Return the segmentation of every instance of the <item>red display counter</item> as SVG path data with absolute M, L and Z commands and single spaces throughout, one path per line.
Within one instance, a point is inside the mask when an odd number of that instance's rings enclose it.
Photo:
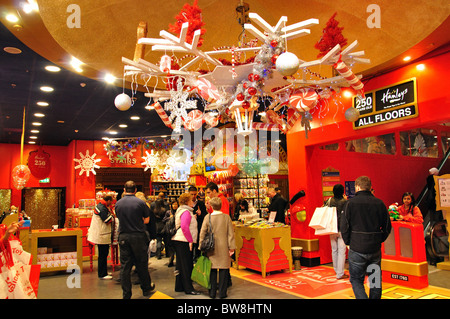
M 418 224 L 396 221 L 392 223 L 392 232 L 382 246 L 382 260 L 381 264 L 382 274 L 382 281 L 418 289 L 423 288 L 428 286 L 428 267 L 425 248 L 424 232 L 422 224 Z

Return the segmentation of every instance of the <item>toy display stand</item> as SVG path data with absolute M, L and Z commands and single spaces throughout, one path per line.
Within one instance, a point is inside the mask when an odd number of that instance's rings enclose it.
M 241 266 L 261 272 L 264 279 L 267 272 L 289 269 L 289 272 L 292 272 L 291 234 L 289 226 L 265 228 L 257 228 L 240 225 L 236 225 L 235 230 L 236 252 L 236 265 Z
M 393 221 L 391 233 L 387 239 L 382 245 L 382 258 L 381 265 L 383 282 L 387 282 L 418 289 L 420 289 L 428 286 L 428 264 L 426 259 L 425 244 L 423 233 L 423 228 L 422 224 L 399 221 Z

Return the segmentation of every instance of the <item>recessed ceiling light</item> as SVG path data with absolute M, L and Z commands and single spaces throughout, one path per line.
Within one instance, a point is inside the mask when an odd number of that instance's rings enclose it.
M 112 84 L 116 80 L 116 76 L 115 78 L 112 74 L 107 73 L 109 74 L 107 74 L 104 76 L 104 80 L 108 83 Z
M 28 0 L 27 2 L 23 2 L 22 4 L 22 8 L 25 13 L 28 14 L 32 13 L 34 11 L 38 12 L 39 10 L 38 4 L 33 0 Z
M 124 128 L 128 127 L 127 126 L 126 124 L 120 124 L 119 127 Z
M 27 143 L 32 144 L 36 144 L 36 142 L 34 141 L 30 141 Z
M 411 56 L 407 56 L 403 58 L 403 62 L 404 60 L 405 62 L 411 60 Z
M 74 57 L 73 56 L 70 63 L 73 68 L 78 72 L 82 72 L 83 70 L 81 69 L 81 65 L 83 65 L 83 62 L 82 62 L 76 58 Z
M 62 124 L 65 123 L 64 121 L 60 120 L 59 120 L 56 122 Z
M 39 122 L 33 122 L 32 125 L 35 126 L 40 126 L 43 124 Z
M 116 131 L 109 131 L 108 133 L 112 135 L 115 135 L 119 133 Z
M 6 17 L 6 20 L 12 23 L 15 23 L 19 21 L 19 19 L 16 15 L 12 14 L 8 14 Z
M 78 130 L 74 130 L 75 133 L 78 133 L 80 131 Z
M 348 98 L 352 97 L 352 93 L 348 90 L 345 90 L 343 93 L 344 97 Z
M 47 86 L 43 86 L 39 88 L 41 89 L 39 90 L 41 90 L 45 92 L 52 92 L 54 89 L 51 87 Z
M 150 140 L 147 142 L 153 143 L 156 141 L 154 140 Z
M 162 135 L 161 138 L 167 138 L 167 135 Z
M 37 136 L 31 136 L 28 138 L 33 139 L 37 139 Z
M 138 116 L 131 116 L 130 119 L 133 120 L 138 120 L 141 118 Z
M 18 54 L 22 53 L 22 50 L 18 49 L 20 48 L 12 47 L 4 47 L 4 49 L 3 50 L 8 53 L 13 54 Z
M 38 133 L 41 131 L 37 130 L 30 130 L 31 133 Z
M 418 64 L 416 67 L 417 70 L 421 71 L 425 69 L 425 65 L 423 64 Z
M 49 65 L 45 67 L 46 70 L 50 72 L 59 72 L 61 69 L 58 67 L 53 65 Z
M 40 101 L 36 103 L 37 105 L 42 106 L 48 106 L 49 104 L 49 103 L 42 101 Z
M 45 117 L 45 114 L 39 113 L 35 113 L 34 116 L 39 117 Z

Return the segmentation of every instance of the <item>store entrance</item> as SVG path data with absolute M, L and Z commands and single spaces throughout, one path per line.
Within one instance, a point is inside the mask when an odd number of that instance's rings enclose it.
M 60 228 L 64 227 L 65 199 L 66 190 L 64 186 L 63 188 L 24 188 L 22 191 L 22 195 L 21 206 L 26 213 L 32 220 L 32 229 L 51 229 L 52 225 L 56 225 Z

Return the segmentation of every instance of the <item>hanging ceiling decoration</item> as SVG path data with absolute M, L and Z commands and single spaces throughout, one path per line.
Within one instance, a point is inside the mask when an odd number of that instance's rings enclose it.
M 159 31 L 160 38 L 147 38 L 147 23 L 141 22 L 138 27 L 138 38 L 133 61 L 123 56 L 124 70 L 124 77 L 136 84 L 138 76 L 149 84 L 149 79 L 156 78 L 158 83 L 165 83 L 166 91 L 154 87 L 152 93 L 145 83 L 146 97 L 150 98 L 164 124 L 179 133 L 182 125 L 187 129 L 192 131 L 200 128 L 199 123 L 206 123 L 208 128 L 222 123 L 235 122 L 238 134 L 248 135 L 255 129 L 289 131 L 299 118 L 307 136 L 314 108 L 320 108 L 318 115 L 323 117 L 323 108 L 329 109 L 328 100 L 343 87 L 351 87 L 360 98 L 364 98 L 364 85 L 360 80 L 361 76 L 355 75 L 350 68 L 356 63 L 370 63 L 369 59 L 363 58 L 364 51 L 354 52 L 358 44 L 356 40 L 343 49 L 347 41 L 343 36 L 334 15 L 330 18 L 316 47 L 320 50 L 317 60 L 304 61 L 288 50 L 288 40 L 310 34 L 309 28 L 319 24 L 318 19 L 310 19 L 288 25 L 286 16 L 282 16 L 274 27 L 256 13 L 249 13 L 248 18 L 251 23 L 243 23 L 243 30 L 256 38 L 247 43 L 208 51 L 198 49 L 203 42 L 202 35 L 206 32 L 201 21 L 201 11 L 195 1 L 193 6 L 186 4 L 177 19 L 177 24 L 169 27 L 172 32 L 179 32 L 176 36 L 164 30 Z M 145 46 L 150 46 L 153 51 L 163 52 L 160 61 L 154 63 L 144 60 Z M 335 71 L 329 79 L 313 72 L 309 68 L 315 66 L 331 66 Z M 198 99 L 204 102 L 203 112 L 195 110 L 197 125 L 192 125 L 192 118 L 188 116 L 188 109 L 196 109 Z M 254 117 L 262 112 L 266 114 L 261 122 L 254 121 Z M 255 55 L 242 61 L 242 53 Z M 185 57 L 178 59 L 174 52 L 181 52 Z M 216 56 L 225 55 L 231 56 L 231 61 Z M 208 65 L 207 70 L 199 67 Z M 316 76 L 318 80 L 313 80 L 311 75 Z

